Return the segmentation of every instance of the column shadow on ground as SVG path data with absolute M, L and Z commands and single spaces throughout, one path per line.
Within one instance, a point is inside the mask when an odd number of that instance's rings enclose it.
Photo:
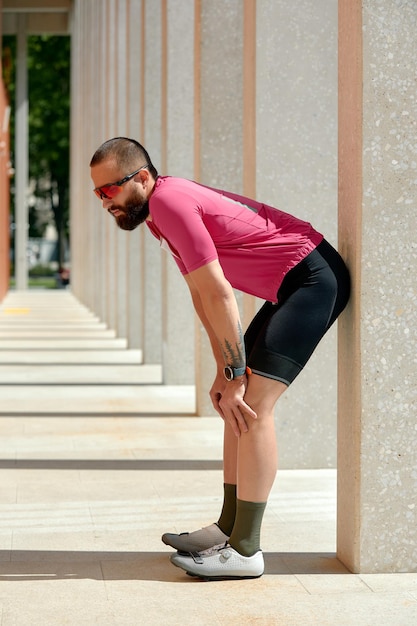
M 180 470 L 184 471 L 203 470 L 221 470 L 223 465 L 221 460 L 203 459 L 159 459 L 155 458 L 147 459 L 89 459 L 16 459 L 0 459 L 0 470 L 16 470 L 20 469 L 27 470 L 82 470 L 131 471 L 133 470 L 144 471 L 156 470 L 161 471 L 171 471 Z
M 158 581 L 163 582 L 181 582 L 193 580 L 169 562 L 170 552 L 123 552 L 53 551 L 13 551 L 2 550 L 0 554 L 0 581 L 26 581 L 64 579 L 128 580 Z M 265 575 L 301 575 L 316 574 L 329 575 L 350 573 L 338 560 L 334 553 L 286 553 L 264 553 L 265 561 Z

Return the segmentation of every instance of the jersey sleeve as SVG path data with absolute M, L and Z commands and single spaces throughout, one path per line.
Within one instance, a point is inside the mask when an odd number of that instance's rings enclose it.
M 162 238 L 161 245 L 164 247 L 168 246 L 182 274 L 187 274 L 218 258 L 217 250 L 204 222 L 202 208 L 197 199 L 190 193 L 177 191 L 155 198 L 152 204 L 152 218 Z

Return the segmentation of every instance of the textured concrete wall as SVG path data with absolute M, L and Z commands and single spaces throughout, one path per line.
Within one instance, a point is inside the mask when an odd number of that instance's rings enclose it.
M 169 0 L 165 5 L 165 69 L 165 113 L 162 117 L 164 127 L 164 160 L 167 173 L 193 179 L 194 175 L 194 12 L 194 3 L 181 0 Z M 164 381 L 168 384 L 191 384 L 195 383 L 194 347 L 194 315 L 188 288 L 171 256 L 163 253 L 163 285 L 162 296 L 163 326 L 163 362 Z
M 343 321 L 340 335 L 339 422 L 338 555 L 353 571 L 370 572 L 417 571 L 417 526 L 416 333 L 417 317 L 415 275 L 416 260 L 417 136 L 416 74 L 417 6 L 414 1 L 400 2 L 366 0 L 340 3 L 340 232 L 354 281 L 354 294 Z
M 242 192 L 243 174 L 243 14 L 241 0 L 235 0 L 225 3 L 221 0 L 199 2 L 199 13 L 196 18 L 199 22 L 200 36 L 198 43 L 199 53 L 199 65 L 198 116 L 199 151 L 196 157 L 199 180 L 205 184 L 221 188 L 233 189 L 237 192 Z M 197 390 L 197 408 L 199 413 L 206 415 L 217 415 L 212 406 L 208 394 L 214 379 L 216 369 L 209 341 L 203 327 L 198 323 L 197 330 L 197 368 L 199 384 Z
M 141 137 L 142 121 L 142 83 L 139 74 L 142 63 L 142 38 L 137 33 L 142 33 L 143 25 L 143 16 L 141 2 L 130 3 L 127 18 L 127 29 L 126 54 L 129 59 L 127 66 L 127 96 L 125 104 L 127 111 L 127 135 L 136 138 Z M 128 253 L 128 287 L 127 294 L 128 322 L 127 335 L 128 343 L 131 348 L 142 348 L 143 344 L 144 313 L 143 298 L 143 229 L 130 233 Z M 136 288 L 131 288 L 133 284 Z
M 362 463 L 363 504 L 362 533 L 368 545 L 361 556 L 361 571 L 417 571 L 417 360 L 417 293 L 416 289 L 417 245 L 417 109 L 416 97 L 417 5 L 413 0 L 404 2 L 363 2 L 364 32 L 364 81 L 362 261 L 362 408 L 363 424 Z M 386 536 L 391 537 L 390 546 L 386 545 Z
M 144 38 L 144 58 L 138 72 L 142 71 L 144 90 L 143 98 L 144 114 L 143 136 L 139 138 L 148 150 L 157 169 L 162 173 L 162 146 L 161 111 L 162 101 L 161 97 L 162 81 L 162 57 L 161 34 L 162 16 L 161 0 L 155 0 L 155 2 L 144 2 L 144 29 L 142 34 Z M 154 239 L 149 233 L 145 232 L 143 237 L 144 253 L 143 261 L 144 307 L 144 357 L 147 363 L 162 363 L 162 311 L 161 307 L 162 253 Z M 152 320 L 152 327 L 145 325 Z
M 257 25 L 256 75 L 257 197 L 312 223 L 333 245 L 337 244 L 337 1 L 321 0 L 304 0 L 292 3 L 285 0 L 265 0 L 257 3 L 256 21 Z M 336 328 L 332 328 L 322 341 L 305 369 L 281 399 L 276 411 L 277 432 L 281 467 L 331 467 L 336 465 Z
M 109 96 L 115 99 L 115 114 L 114 133 L 126 136 L 128 132 L 127 98 L 128 92 L 127 85 L 129 65 L 125 63 L 126 53 L 126 44 L 128 37 L 129 21 L 127 0 L 119 0 L 110 19 L 114 31 L 110 38 L 115 40 L 115 49 L 112 61 L 115 65 L 114 74 L 117 78 L 116 87 Z M 117 259 L 115 278 L 114 303 L 116 323 L 114 327 L 118 335 L 122 337 L 128 337 L 128 293 L 130 285 L 128 283 L 128 253 L 131 237 L 124 231 L 117 229 L 115 243 Z

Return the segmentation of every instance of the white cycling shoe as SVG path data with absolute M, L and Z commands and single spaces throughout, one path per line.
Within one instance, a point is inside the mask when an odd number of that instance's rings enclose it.
M 246 579 L 259 578 L 264 572 L 264 561 L 262 551 L 256 552 L 253 556 L 247 557 L 240 554 L 227 544 L 222 546 L 217 546 L 206 551 L 198 553 L 194 552 L 187 555 L 178 553 L 171 556 L 171 562 L 176 566 L 184 570 L 187 574 L 207 580 Z
M 223 545 L 228 541 L 229 537 L 223 533 L 217 524 L 215 523 L 203 528 L 199 530 L 189 533 L 188 532 L 179 534 L 165 533 L 162 537 L 163 543 L 172 547 L 181 552 L 187 553 L 194 552 L 200 552 L 219 545 Z

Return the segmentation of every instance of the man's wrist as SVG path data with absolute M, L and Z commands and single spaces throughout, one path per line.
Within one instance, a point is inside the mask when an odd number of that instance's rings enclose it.
M 250 373 L 250 369 L 246 366 L 237 367 L 226 365 L 223 370 L 224 376 L 228 382 L 237 379 L 244 377 L 246 374 Z

